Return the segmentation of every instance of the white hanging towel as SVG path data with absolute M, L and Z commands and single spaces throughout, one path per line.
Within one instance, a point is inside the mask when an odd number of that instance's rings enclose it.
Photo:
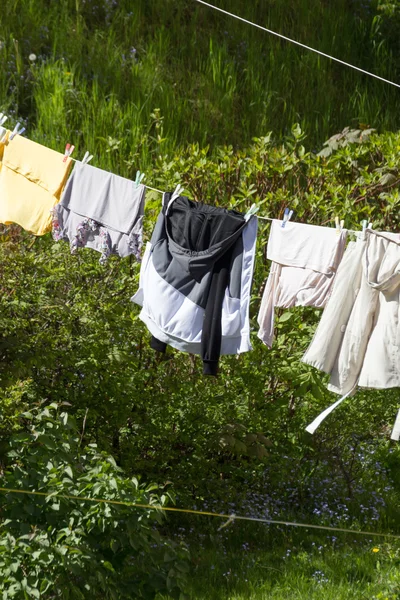
M 282 221 L 273 219 L 267 249 L 267 258 L 272 261 L 270 273 L 266 284 L 258 317 L 259 330 L 258 337 L 271 349 L 274 336 L 274 307 L 290 308 L 297 306 L 311 306 L 319 308 L 324 307 L 331 292 L 337 269 L 343 255 L 347 236 L 347 230 L 343 229 L 338 233 L 336 229 L 293 222 L 289 221 L 282 228 Z

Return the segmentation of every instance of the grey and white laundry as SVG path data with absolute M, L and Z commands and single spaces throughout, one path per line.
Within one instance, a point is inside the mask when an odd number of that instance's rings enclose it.
M 258 336 L 268 347 L 272 347 L 274 336 L 275 307 L 290 308 L 297 306 L 310 306 L 319 308 L 324 307 L 331 292 L 337 269 L 342 258 L 347 237 L 347 230 L 343 229 L 338 233 L 336 229 L 288 221 L 282 228 L 282 221 L 273 220 L 267 247 L 267 258 L 272 261 L 270 272 L 266 284 L 258 316 L 259 331 Z
M 71 249 L 73 253 L 80 247 L 88 247 L 101 252 L 100 262 L 105 262 L 110 254 L 116 254 L 123 257 L 133 254 L 139 261 L 142 242 L 142 224 L 144 211 L 145 185 L 136 186 L 135 182 L 89 165 L 77 162 L 64 190 L 60 203 L 55 206 L 52 213 L 53 217 L 53 236 L 56 241 L 63 239 L 69 240 Z
M 257 218 L 253 216 L 247 221 L 244 215 L 238 212 L 191 201 L 186 197 L 168 193 L 163 196 L 163 208 L 158 218 L 151 240 L 147 245 L 141 266 L 139 290 L 131 300 L 143 307 L 139 315 L 153 336 L 151 344 L 154 349 L 164 352 L 167 344 L 179 350 L 202 355 L 204 374 L 217 375 L 219 355 L 237 354 L 251 350 L 249 315 L 250 295 L 255 255 L 257 227 Z
M 357 385 L 363 388 L 386 389 L 400 386 L 400 238 L 398 234 L 382 233 L 367 229 L 364 237 L 361 233 L 359 239 L 349 244 L 339 268 L 331 297 L 324 311 L 312 341 L 302 360 L 320 370 L 330 374 L 329 390 L 341 395 L 350 395 Z

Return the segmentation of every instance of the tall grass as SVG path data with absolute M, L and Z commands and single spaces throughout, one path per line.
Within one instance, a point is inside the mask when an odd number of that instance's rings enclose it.
M 43 0 L 9 0 L 2 8 L 0 15 L 0 108 L 27 120 L 31 136 L 60 148 L 68 139 L 83 150 L 87 147 L 101 155 L 101 163 L 125 173 L 139 163 L 145 168 L 160 151 L 167 153 L 188 142 L 213 145 L 229 143 L 240 145 L 271 130 L 279 134 L 286 132 L 295 121 L 309 132 L 308 146 L 316 147 L 330 135 L 347 125 L 363 124 L 385 129 L 398 128 L 397 91 L 386 84 L 371 79 L 189 0 L 60 0 L 54 3 Z M 388 48 L 373 28 L 373 9 L 343 0 L 327 3 L 316 0 L 261 0 L 245 3 L 235 0 L 214 0 L 220 6 L 342 59 L 390 78 L 396 76 L 396 66 Z M 28 60 L 31 53 L 38 57 L 35 61 Z
M 316 532 L 256 524 L 235 523 L 224 530 L 217 531 L 217 525 L 205 524 L 191 519 L 189 523 L 171 517 L 171 534 L 185 540 L 190 546 L 194 562 L 190 598 L 197 600 L 397 600 L 400 581 L 400 574 L 396 564 L 399 554 L 399 545 L 397 541 L 390 542 L 377 538 L 371 538 L 335 532 Z

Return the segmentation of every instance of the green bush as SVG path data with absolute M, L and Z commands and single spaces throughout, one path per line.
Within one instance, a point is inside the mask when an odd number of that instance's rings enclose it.
M 8 460 L 5 472 L 0 480 L 2 488 L 40 492 L 42 496 L 9 492 L 0 496 L 0 590 L 5 598 L 129 598 L 154 598 L 162 591 L 173 597 L 182 598 L 188 570 L 188 553 L 183 544 L 179 545 L 163 537 L 159 531 L 163 518 L 161 508 L 167 501 L 169 493 L 156 494 L 157 486 L 139 484 L 138 479 L 125 477 L 111 456 L 99 450 L 95 444 L 84 446 L 73 419 L 57 405 L 51 404 L 20 414 L 22 431 L 12 436 L 9 442 Z M 136 508 L 122 503 L 142 503 L 149 508 Z M 107 501 L 122 501 L 120 505 L 113 505 Z M 80 501 L 69 496 L 87 498 Z
M 264 252 L 270 223 L 260 220 L 257 256 L 251 306 L 253 351 L 238 357 L 222 357 L 220 376 L 215 380 L 202 377 L 199 358 L 169 349 L 166 361 L 149 349 L 149 334 L 138 317 L 138 308 L 129 301 L 138 286 L 139 265 L 113 256 L 105 269 L 99 265 L 96 252 L 85 249 L 71 257 L 67 243 L 54 243 L 49 236 L 35 239 L 14 227 L 5 228 L 0 245 L 1 294 L 0 299 L 0 433 L 6 441 L 10 429 L 19 427 L 15 415 L 40 399 L 70 403 L 70 413 L 82 421 L 87 411 L 85 440 L 112 454 L 125 472 L 139 474 L 158 482 L 172 480 L 182 502 L 211 491 L 218 497 L 220 485 L 245 480 L 249 469 L 262 473 L 266 464 L 279 463 L 282 452 L 300 457 L 326 456 L 334 472 L 333 449 L 343 453 L 351 436 L 388 438 L 388 430 L 396 414 L 397 396 L 396 390 L 360 392 L 334 413 L 314 438 L 303 432 L 306 425 L 335 397 L 326 391 L 324 376 L 299 361 L 311 339 L 321 311 L 301 308 L 277 313 L 277 338 L 271 352 L 256 338 L 256 319 L 268 267 Z M 193 199 L 245 211 L 256 202 L 261 216 L 280 217 L 286 205 L 296 210 L 293 219 L 332 226 L 335 213 L 345 220 L 345 227 L 360 229 L 362 219 L 369 219 L 377 229 L 396 230 L 399 226 L 399 135 L 346 130 L 328 142 L 323 156 L 304 150 L 304 132 L 296 125 L 282 144 L 269 135 L 255 140 L 249 148 L 239 152 L 228 146 L 212 151 L 194 144 L 173 156 L 160 156 L 147 173 L 147 182 L 162 189 L 172 189 L 179 181 Z M 150 235 L 160 207 L 160 194 L 147 193 L 145 238 Z

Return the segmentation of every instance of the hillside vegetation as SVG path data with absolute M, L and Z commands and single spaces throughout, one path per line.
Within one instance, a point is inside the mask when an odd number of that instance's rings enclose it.
M 0 486 L 14 491 L 0 493 L 0 589 L 4 599 L 76 599 L 313 600 L 399 600 L 399 539 L 373 535 L 384 532 L 399 535 L 400 449 L 388 437 L 398 406 L 398 390 L 360 391 L 332 414 L 313 437 L 304 431 L 307 424 L 336 398 L 326 390 L 325 376 L 300 362 L 321 315 L 317 309 L 277 310 L 275 344 L 270 351 L 256 338 L 256 318 L 269 265 L 264 254 L 270 224 L 260 220 L 251 308 L 253 352 L 222 358 L 219 377 L 204 378 L 199 358 L 169 349 L 166 360 L 150 350 L 148 333 L 130 299 L 138 288 L 139 264 L 113 256 L 106 267 L 100 266 L 97 253 L 84 249 L 72 257 L 67 243 L 55 243 L 49 234 L 37 239 L 13 225 L 0 228 Z M 0 11 L 0 110 L 26 124 L 28 137 L 63 152 L 66 140 L 76 144 L 76 158 L 88 149 L 95 155 L 92 164 L 129 177 L 144 169 L 148 184 L 167 191 L 180 182 L 190 198 L 244 211 L 256 202 L 261 216 L 280 217 L 288 205 L 298 221 L 330 225 L 337 214 L 348 228 L 359 229 L 366 218 L 378 229 L 400 230 L 400 206 L 396 90 L 276 40 L 187 0 L 83 1 L 8 0 Z M 396 81 L 398 71 L 397 4 L 333 2 L 299 1 L 230 2 L 219 5 Z M 349 529 L 351 533 L 236 520 L 224 527 L 227 519 L 161 511 L 173 507 Z M 160 195 L 149 191 L 146 197 L 145 241 L 149 238 L 160 207 Z M 322 143 L 347 125 L 352 128 Z M 40 491 L 41 497 L 15 491 Z
M 88 147 L 99 155 L 104 145 L 117 144 L 127 162 L 146 167 L 155 152 L 165 152 L 188 143 L 246 145 L 255 136 L 264 135 L 271 130 L 280 135 L 288 132 L 295 121 L 308 133 L 308 146 L 312 148 L 346 126 L 372 126 L 380 130 L 396 129 L 398 125 L 398 89 L 286 42 L 190 0 L 35 0 L 28 2 L 10 0 L 4 4 L 0 18 L 0 107 L 28 121 L 30 135 L 59 146 L 67 138 L 80 149 Z M 339 0 L 255 0 L 248 2 L 218 0 L 217 5 L 294 39 L 393 81 L 399 80 L 398 25 L 396 3 Z M 33 53 L 37 60 L 28 60 Z M 163 127 L 157 128 L 161 118 Z

